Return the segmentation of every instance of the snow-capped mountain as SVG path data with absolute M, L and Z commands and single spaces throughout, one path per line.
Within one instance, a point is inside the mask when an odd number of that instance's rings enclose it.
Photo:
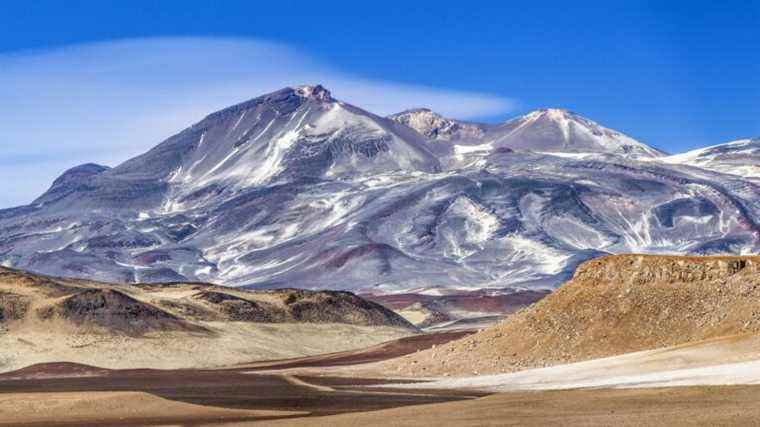
M 760 138 L 739 140 L 723 144 L 699 149 L 676 155 L 666 157 L 661 159 L 666 163 L 688 165 L 730 174 L 738 175 L 750 178 L 760 178 Z
M 609 129 L 591 120 L 569 111 L 561 109 L 547 109 L 537 110 L 498 125 L 470 123 L 445 118 L 438 114 L 426 109 L 415 109 L 392 115 L 389 118 L 412 128 L 430 140 L 437 142 L 444 141 L 451 143 L 450 152 L 457 153 L 468 153 L 488 154 L 498 150 L 508 149 L 539 152 L 589 154 L 611 154 L 633 158 L 657 158 L 666 154 L 620 132 Z
M 126 282 L 192 280 L 211 281 L 231 286 L 328 288 L 381 292 L 444 288 L 446 292 L 487 288 L 553 287 L 564 281 L 579 262 L 604 253 L 756 253 L 760 248 L 760 185 L 743 177 L 658 161 L 659 152 L 578 116 L 555 110 L 540 111 L 498 126 L 483 126 L 482 139 L 442 139 L 440 132 L 421 134 L 411 127 L 421 122 L 382 118 L 337 100 L 319 85 L 284 89 L 216 112 L 145 153 L 112 169 L 92 164 L 77 167 L 63 174 L 47 192 L 30 205 L 0 211 L 0 264 L 49 274 Z M 477 155 L 477 162 L 451 160 L 467 154 Z
M 491 131 L 486 141 L 496 146 L 503 146 L 515 149 L 545 152 L 580 153 L 607 153 L 621 155 L 633 158 L 659 157 L 665 155 L 660 151 L 648 146 L 620 132 L 609 129 L 591 120 L 569 111 L 561 109 L 546 109 L 534 111 L 523 116 L 509 121 Z

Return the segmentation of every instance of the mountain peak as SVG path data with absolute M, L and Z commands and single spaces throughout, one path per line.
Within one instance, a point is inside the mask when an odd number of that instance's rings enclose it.
M 559 121 L 578 120 L 578 119 L 590 121 L 570 110 L 561 108 L 543 108 L 534 110 L 516 119 L 509 120 L 534 120 L 542 118 L 554 121 Z
M 91 163 L 86 163 L 67 170 L 55 180 L 47 192 L 34 201 L 34 204 L 42 203 L 57 199 L 88 184 L 88 182 L 96 176 L 111 169 L 110 167 Z
M 81 182 L 91 178 L 92 177 L 100 174 L 110 169 L 110 167 L 92 163 L 87 163 L 68 169 L 53 182 L 53 188 L 60 186 L 69 184 L 73 182 Z
M 388 117 L 395 117 L 414 114 L 431 114 L 437 116 L 442 116 L 439 114 L 434 112 L 430 109 L 428 108 L 423 107 L 419 108 L 414 108 L 402 111 L 402 112 L 394 114 Z
M 661 160 L 667 163 L 688 165 L 713 170 L 719 172 L 751 178 L 760 178 L 760 142 L 760 138 L 748 138 L 708 147 L 698 149 L 667 157 Z
M 315 85 L 303 85 L 293 88 L 294 92 L 299 96 L 304 98 L 327 102 L 334 100 L 331 95 L 330 90 L 325 89 L 322 85 L 319 84 Z
M 390 126 L 387 121 L 351 105 L 334 100 L 329 91 L 320 85 L 304 85 L 284 88 L 211 114 L 201 121 L 165 141 L 144 155 L 121 164 L 114 173 L 121 176 L 128 175 L 164 180 L 173 188 L 173 201 L 213 184 L 233 191 L 298 178 L 337 177 L 397 170 L 434 171 L 441 167 L 438 159 L 430 152 L 422 138 L 405 128 Z
M 577 115 L 571 111 L 567 109 L 561 108 L 545 108 L 539 109 L 534 111 L 533 113 L 537 113 L 546 115 L 550 117 L 563 117 L 573 115 Z
M 661 157 L 663 153 L 636 140 L 618 131 L 604 127 L 598 123 L 569 110 L 560 108 L 547 108 L 532 111 L 524 115 L 506 122 L 494 132 L 495 136 L 494 141 L 498 144 L 515 149 L 525 149 L 534 151 L 557 152 L 582 152 L 619 154 L 636 158 Z
M 407 126 L 413 129 L 425 137 L 431 140 L 441 140 L 445 141 L 467 139 L 476 139 L 484 136 L 484 126 L 472 123 L 464 122 L 444 117 L 428 108 L 415 108 L 388 116 L 389 119 Z

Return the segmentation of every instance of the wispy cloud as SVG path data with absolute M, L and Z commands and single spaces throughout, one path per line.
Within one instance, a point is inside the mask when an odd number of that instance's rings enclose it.
M 275 43 L 245 39 L 188 38 L 161 38 L 114 41 L 0 56 L 0 116 L 3 124 L 0 136 L 0 208 L 27 203 L 40 194 L 66 168 L 87 162 L 115 165 L 150 148 L 172 134 L 220 108 L 290 85 L 323 83 L 336 97 L 382 115 L 424 105 L 449 116 L 464 119 L 510 112 L 514 105 L 512 100 L 494 95 L 365 79 L 337 69 L 288 46 Z

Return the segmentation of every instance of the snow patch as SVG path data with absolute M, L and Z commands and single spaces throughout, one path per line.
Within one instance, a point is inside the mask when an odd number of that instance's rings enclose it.
M 464 155 L 474 153 L 481 153 L 485 152 L 487 153 L 493 151 L 494 147 L 493 148 L 493 143 L 485 143 L 487 144 L 473 145 L 455 145 L 454 150 L 456 155 Z

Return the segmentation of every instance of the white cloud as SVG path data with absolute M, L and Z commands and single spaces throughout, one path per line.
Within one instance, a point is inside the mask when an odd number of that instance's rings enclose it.
M 513 108 L 512 100 L 494 95 L 370 80 L 345 73 L 289 47 L 275 43 L 244 39 L 186 38 L 158 38 L 106 42 L 0 56 L 0 116 L 4 125 L 0 134 L 0 207 L 28 203 L 44 191 L 56 176 L 69 167 L 88 162 L 115 165 L 150 148 L 177 131 L 199 120 L 208 113 L 289 85 L 322 83 L 335 97 L 382 115 L 424 105 L 449 116 L 463 119 L 505 113 Z

